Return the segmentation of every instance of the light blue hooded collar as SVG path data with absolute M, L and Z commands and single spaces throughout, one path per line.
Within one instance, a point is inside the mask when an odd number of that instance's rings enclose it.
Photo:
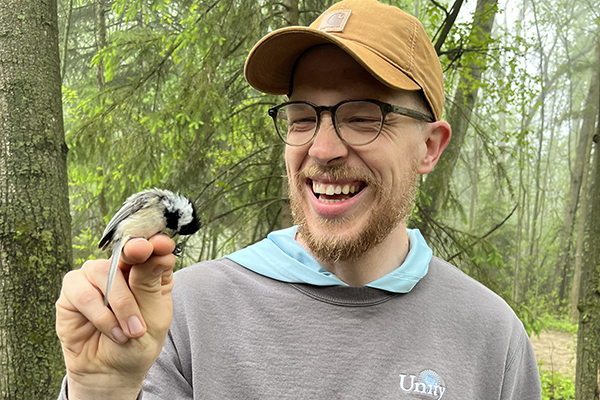
M 320 286 L 348 286 L 346 283 L 320 265 L 315 258 L 295 240 L 297 226 L 273 232 L 263 240 L 244 249 L 235 252 L 225 257 L 259 274 L 277 280 L 290 283 L 305 283 Z M 419 230 L 407 229 L 410 249 L 405 261 L 397 269 L 378 279 L 365 285 L 371 287 L 397 293 L 407 293 L 427 274 L 429 265 L 432 258 L 432 250 L 429 248 Z

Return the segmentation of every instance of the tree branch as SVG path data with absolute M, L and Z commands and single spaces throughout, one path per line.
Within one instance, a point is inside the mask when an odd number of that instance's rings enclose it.
M 435 43 L 434 47 L 436 51 L 436 54 L 440 55 L 440 50 L 456 20 L 458 14 L 463 4 L 463 0 L 456 0 L 451 9 L 451 12 L 449 13 L 441 6 L 433 0 L 429 0 L 435 5 L 443 10 L 446 14 L 446 18 L 442 26 L 441 32 Z
M 485 239 L 502 226 L 503 226 L 506 221 L 512 216 L 517 209 L 518 207 L 518 203 L 512 210 L 504 219 L 485 234 L 483 236 L 476 238 L 476 241 L 480 241 Z M 449 262 L 464 252 L 464 250 L 457 253 L 450 257 L 447 261 Z

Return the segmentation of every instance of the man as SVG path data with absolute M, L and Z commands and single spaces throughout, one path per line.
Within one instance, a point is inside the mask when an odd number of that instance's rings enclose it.
M 251 85 L 267 93 L 288 94 L 290 100 L 270 110 L 277 131 L 285 142 L 291 204 L 298 226 L 271 234 L 265 240 L 222 259 L 185 268 L 172 277 L 174 243 L 164 235 L 129 241 L 109 299 L 113 311 L 103 306 L 102 293 L 108 269 L 107 260 L 87 262 L 80 270 L 67 274 L 57 308 L 57 328 L 65 356 L 69 399 L 134 399 L 142 392 L 142 399 L 332 399 L 541 399 L 540 384 L 535 358 L 523 326 L 508 306 L 495 294 L 433 255 L 418 231 L 407 231 L 405 222 L 413 206 L 417 176 L 431 171 L 450 139 L 450 127 L 441 119 L 444 98 L 441 66 L 420 22 L 398 9 L 372 0 L 345 0 L 333 6 L 308 28 L 290 27 L 271 33 L 255 46 L 246 63 L 246 76 Z

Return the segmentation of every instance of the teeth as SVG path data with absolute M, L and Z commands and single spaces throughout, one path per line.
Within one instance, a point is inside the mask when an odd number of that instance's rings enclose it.
M 359 188 L 358 186 L 350 185 L 347 184 L 342 187 L 341 185 L 328 185 L 320 183 L 313 182 L 313 191 L 318 194 L 334 195 L 335 194 L 345 194 L 354 193 L 358 192 Z

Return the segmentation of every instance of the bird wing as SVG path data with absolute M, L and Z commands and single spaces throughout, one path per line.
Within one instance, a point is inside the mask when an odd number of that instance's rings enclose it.
M 142 209 L 153 198 L 158 194 L 150 190 L 146 190 L 130 196 L 119 210 L 110 221 L 104 231 L 99 243 L 99 247 L 103 250 L 107 250 L 106 249 L 112 240 L 118 226 L 122 221 L 132 214 Z

